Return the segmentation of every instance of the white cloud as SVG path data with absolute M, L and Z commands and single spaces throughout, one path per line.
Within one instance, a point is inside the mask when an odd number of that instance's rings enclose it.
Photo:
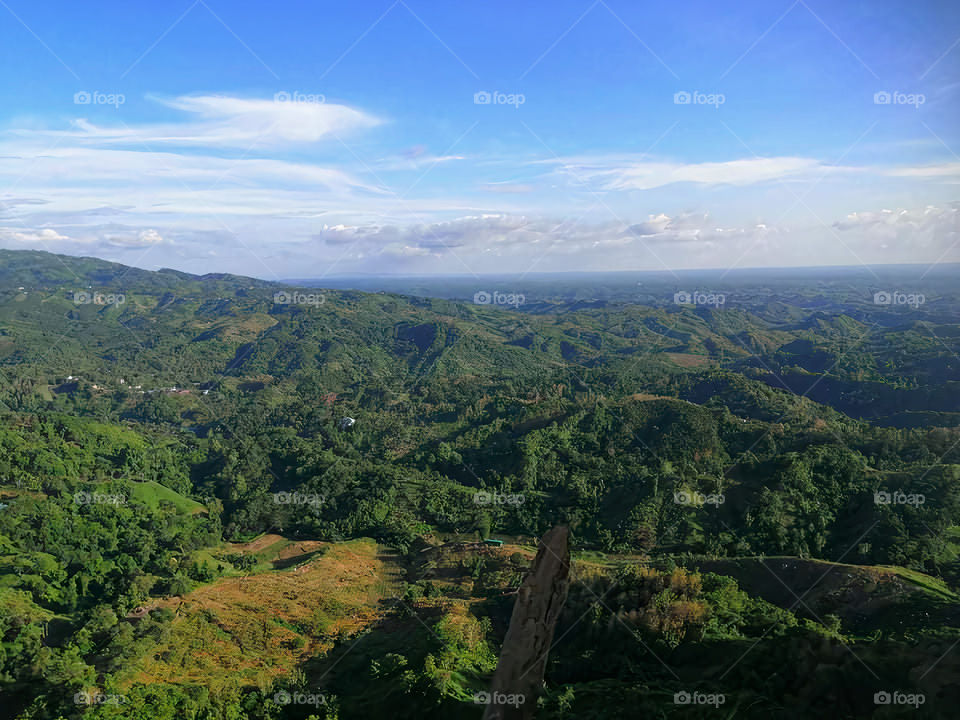
M 409 255 L 412 247 L 419 249 L 421 254 L 443 255 L 464 252 L 510 257 L 549 252 L 567 255 L 594 250 L 601 247 L 637 247 L 698 240 L 705 244 L 711 244 L 751 233 L 760 232 L 763 228 L 712 228 L 708 215 L 687 215 L 671 218 L 663 214 L 652 216 L 649 222 L 630 226 L 618 222 L 592 223 L 508 215 L 494 215 L 468 216 L 451 221 L 405 226 L 384 225 L 350 226 L 339 225 L 326 227 L 314 236 L 317 241 L 330 246 L 351 246 L 368 257 L 384 252 L 396 252 Z
M 147 183 L 163 183 L 182 187 L 200 183 L 205 188 L 215 185 L 235 183 L 252 187 L 282 183 L 296 187 L 340 189 L 357 188 L 375 192 L 384 191 L 360 181 L 342 170 L 310 164 L 258 158 L 227 158 L 176 153 L 81 147 L 64 147 L 16 146 L 17 157 L 6 154 L 14 149 L 10 144 L 0 144 L 0 176 L 23 176 L 21 182 L 40 186 L 47 189 L 68 183 L 80 187 L 94 183 L 121 182 L 127 185 L 141 186 Z M 113 197 L 101 197 L 101 203 Z
M 319 276 L 331 270 L 340 273 L 488 273 L 571 270 L 676 269 L 718 267 L 766 267 L 800 265 L 957 261 L 960 257 L 960 207 L 949 206 L 853 213 L 829 227 L 813 223 L 805 227 L 787 227 L 758 222 L 741 225 L 721 224 L 706 213 L 651 214 L 646 221 L 630 225 L 617 221 L 599 223 L 509 214 L 472 214 L 448 221 L 420 223 L 331 223 L 311 232 L 293 219 L 290 233 L 265 233 L 258 223 L 203 230 L 107 225 L 91 227 L 43 228 L 35 231 L 0 229 L 0 242 L 18 247 L 32 241 L 56 252 L 94 254 L 113 260 L 178 267 L 194 272 L 231 271 L 268 277 Z M 142 249 L 163 244 L 163 252 L 144 255 Z
M 422 168 L 427 168 L 440 164 L 464 160 L 466 157 L 462 155 L 441 155 L 431 154 L 425 145 L 417 145 L 401 153 L 383 158 L 377 162 L 377 166 L 387 170 L 414 170 Z
M 845 219 L 835 222 L 834 227 L 860 244 L 877 249 L 885 254 L 901 253 L 905 250 L 913 254 L 896 261 L 943 260 L 943 254 L 960 248 L 960 202 L 947 207 L 928 206 L 924 208 L 871 211 L 850 213 Z
M 67 241 L 71 239 L 67 236 L 61 234 L 52 228 L 32 229 L 21 229 L 5 227 L 0 227 L 0 241 L 12 241 L 16 243 L 31 244 L 43 244 L 48 242 Z
M 942 227 L 954 230 L 960 229 L 960 209 L 956 204 L 948 207 L 940 207 L 930 206 L 920 209 L 909 209 L 901 208 L 896 210 L 884 209 L 877 211 L 855 212 L 850 214 L 843 220 L 838 221 L 833 225 L 840 230 L 865 229 L 874 229 L 878 227 L 896 227 L 916 229 L 936 227 Z
M 665 214 L 662 213 L 656 216 L 650 215 L 647 221 L 635 224 L 630 229 L 639 236 L 646 236 L 655 235 L 663 232 L 671 224 L 671 218 Z
M 145 229 L 137 231 L 117 232 L 104 235 L 104 240 L 111 245 L 124 248 L 143 248 L 162 244 L 166 242 L 159 232 L 153 229 Z
M 596 269 L 724 266 L 727 262 L 766 265 L 857 262 L 845 244 L 870 261 L 899 262 L 939 258 L 957 238 L 957 209 L 944 206 L 944 194 L 929 193 L 932 209 L 855 213 L 829 227 L 797 215 L 782 225 L 779 201 L 795 205 L 784 189 L 771 192 L 770 183 L 818 180 L 826 172 L 843 180 L 829 188 L 832 211 L 817 205 L 817 217 L 834 217 L 855 204 L 849 199 L 873 180 L 901 188 L 886 201 L 897 205 L 907 190 L 943 188 L 960 176 L 960 163 L 904 166 L 831 166 L 815 158 L 786 156 L 692 163 L 634 155 L 588 155 L 536 161 L 433 153 L 423 144 L 402 151 L 370 144 L 358 151 L 376 170 L 335 140 L 341 133 L 378 125 L 379 119 L 346 105 L 201 95 L 163 101 L 167 108 L 184 114 L 183 121 L 107 127 L 80 120 L 73 129 L 58 132 L 14 131 L 0 137 L 0 185 L 10 188 L 0 199 L 0 222 L 31 229 L 0 228 L 0 241 L 9 245 L 41 244 L 64 253 L 79 248 L 130 262 L 142 255 L 191 262 L 231 262 L 230 271 L 266 275 L 264 257 L 289 264 L 277 271 L 302 275 L 311 262 L 338 262 L 338 271 L 492 272 L 527 269 Z M 455 164 L 457 184 L 426 171 L 435 164 Z M 393 191 L 375 177 L 381 170 L 404 172 Z M 755 207 L 779 220 L 768 226 L 761 217 L 743 219 Z M 720 220 L 703 211 L 683 213 L 680 208 L 708 208 L 727 214 Z M 634 192 L 669 188 L 638 197 Z
M 893 168 L 885 170 L 886 175 L 894 177 L 925 178 L 940 178 L 953 177 L 960 181 L 960 162 L 955 162 L 951 163 L 943 163 L 920 166 Z
M 157 100 L 163 105 L 187 113 L 190 117 L 182 122 L 135 125 L 97 125 L 85 119 L 77 119 L 71 131 L 19 131 L 27 137 L 41 135 L 71 140 L 78 143 L 102 145 L 131 145 L 148 148 L 158 145 L 247 148 L 309 144 L 344 134 L 356 129 L 367 128 L 380 124 L 381 120 L 362 111 L 341 104 L 313 102 L 281 102 L 276 100 L 203 95 L 180 97 L 168 100 Z
M 688 183 L 712 185 L 726 184 L 739 186 L 797 177 L 825 171 L 827 167 L 816 159 L 796 157 L 749 158 L 719 162 L 684 163 L 613 156 L 601 157 L 574 157 L 540 162 L 557 165 L 557 172 L 578 182 L 592 184 L 604 190 L 647 190 L 678 183 Z

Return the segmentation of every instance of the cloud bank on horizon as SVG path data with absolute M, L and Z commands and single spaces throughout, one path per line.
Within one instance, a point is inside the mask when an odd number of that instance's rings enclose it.
M 0 247 L 89 255 L 149 268 L 170 267 L 196 272 L 227 271 L 273 279 L 348 273 L 470 273 L 960 262 L 960 7 L 932 2 L 877 15 L 855 4 L 747 2 L 725 9 L 697 0 L 682 8 L 642 8 L 613 0 L 538 9 L 495 2 L 473 7 L 410 1 L 374 8 L 324 8 L 297 1 L 267 13 L 263 7 L 206 2 L 142 11 L 109 1 L 96 14 L 64 2 L 52 13 L 15 0 L 0 8 L 0 53 L 21 70 L 0 85 Z

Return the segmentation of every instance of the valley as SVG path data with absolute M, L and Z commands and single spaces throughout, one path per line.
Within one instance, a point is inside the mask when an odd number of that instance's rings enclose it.
M 475 700 L 490 680 L 517 592 L 545 531 L 562 524 L 571 530 L 571 584 L 550 655 L 537 717 L 609 717 L 609 712 L 698 717 L 710 707 L 676 705 L 685 693 L 724 698 L 724 710 L 740 717 L 793 716 L 799 706 L 840 717 L 863 717 L 886 687 L 922 692 L 930 718 L 956 702 L 957 659 L 950 651 L 960 634 L 960 410 L 960 362 L 951 350 L 960 298 L 943 283 L 928 290 L 930 303 L 918 309 L 872 311 L 828 289 L 818 308 L 788 302 L 792 279 L 768 280 L 767 307 L 710 309 L 612 299 L 602 307 L 573 308 L 563 296 L 531 309 L 503 309 L 453 300 L 325 288 L 323 303 L 301 306 L 273 301 L 284 287 L 238 277 L 151 273 L 91 260 L 2 251 L 0 402 L 0 604 L 5 622 L 3 679 L 18 718 L 262 718 L 481 717 Z M 81 287 L 126 298 L 121 305 L 76 304 Z

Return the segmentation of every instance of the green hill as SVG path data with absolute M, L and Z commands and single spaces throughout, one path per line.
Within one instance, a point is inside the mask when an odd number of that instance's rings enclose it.
M 836 717 L 864 717 L 876 692 L 922 675 L 930 708 L 952 707 L 952 659 L 924 674 L 960 635 L 957 528 L 960 524 L 960 428 L 953 422 L 958 366 L 949 349 L 922 336 L 960 337 L 960 324 L 935 307 L 918 309 L 909 323 L 831 295 L 814 303 L 805 287 L 755 289 L 740 307 L 703 309 L 656 302 L 584 301 L 585 288 L 543 298 L 527 311 L 407 295 L 292 287 L 244 278 L 141 271 L 90 259 L 8 251 L 0 254 L 0 590 L 11 618 L 1 619 L 0 685 L 21 720 L 127 717 L 135 705 L 160 718 L 249 717 L 264 720 L 306 716 L 270 703 L 276 692 L 324 693 L 330 704 L 308 708 L 322 718 L 378 717 L 399 707 L 417 708 L 417 717 L 477 717 L 471 693 L 485 686 L 535 539 L 557 523 L 571 528 L 577 568 L 547 672 L 544 717 L 663 710 L 676 692 L 696 686 L 729 696 L 729 711 L 744 717 L 783 716 L 785 706 L 836 708 Z M 77 705 L 74 695 L 100 691 L 128 697 L 131 706 Z M 769 672 L 799 658 L 810 671 L 796 676 Z M 489 536 L 508 541 L 504 549 L 472 544 Z M 286 302 L 296 290 L 311 301 Z

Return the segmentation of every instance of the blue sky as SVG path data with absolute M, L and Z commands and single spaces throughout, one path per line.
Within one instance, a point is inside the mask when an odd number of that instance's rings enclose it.
M 865 2 L 785 1 L 630 3 L 617 0 L 570 2 L 229 2 L 209 0 L 149 4 L 0 1 L 0 246 L 98 256 L 143 267 L 238 272 L 272 279 L 358 272 L 467 273 L 941 262 L 960 260 L 960 6 L 950 2 Z

